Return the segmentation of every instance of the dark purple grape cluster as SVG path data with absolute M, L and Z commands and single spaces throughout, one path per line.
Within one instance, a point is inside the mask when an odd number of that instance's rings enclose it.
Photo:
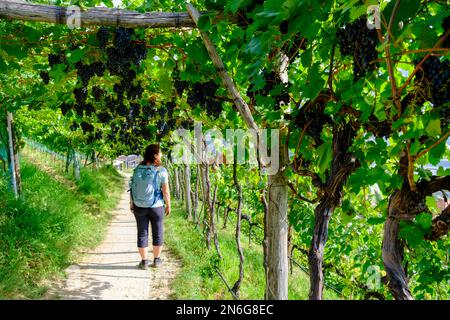
M 353 58 L 353 69 L 355 82 L 356 81 L 368 73 L 378 68 L 379 63 L 375 61 L 378 56 L 376 49 L 378 41 L 377 33 L 375 29 L 370 29 L 367 27 L 366 18 L 361 18 L 337 30 L 336 35 L 341 52 L 344 55 L 351 55 Z
M 174 118 L 170 118 L 167 122 L 169 130 L 170 131 L 174 130 L 176 126 L 176 119 Z
M 135 34 L 134 29 L 119 28 L 114 31 L 114 46 L 106 48 L 106 52 L 108 57 L 108 67 L 112 75 L 117 75 L 125 77 L 133 64 L 139 66 L 143 60 L 147 57 L 147 48 L 144 41 L 134 41 Z
M 437 56 L 431 56 L 423 62 L 421 67 L 415 76 L 417 87 L 421 88 L 421 92 L 425 94 L 427 98 L 435 107 L 440 107 L 448 103 L 450 99 L 450 61 L 446 60 L 441 61 Z M 415 60 L 416 64 L 420 61 L 419 60 Z
M 123 96 L 125 91 L 125 86 L 121 83 L 123 82 L 118 82 L 120 83 L 115 83 L 113 87 L 113 90 L 117 95 L 119 99 L 119 100 L 123 100 Z
M 122 102 L 124 101 L 117 101 L 115 104 L 116 109 L 115 107 L 116 114 L 122 117 L 126 117 L 127 116 L 129 112 L 127 106 Z
M 96 37 L 99 43 L 99 47 L 103 49 L 104 48 L 105 48 L 109 40 L 110 35 L 109 30 L 105 27 L 100 27 L 98 31 L 97 32 Z
M 168 117 L 171 118 L 173 117 L 173 113 L 176 106 L 176 103 L 173 101 L 169 101 L 171 102 L 167 102 L 165 106 L 167 110 Z
M 161 136 L 165 136 L 168 132 L 169 127 L 168 126 L 168 125 L 166 121 L 163 121 L 159 122 L 159 131 Z
M 332 118 L 328 115 L 324 113 L 325 107 L 329 99 L 329 95 L 322 93 L 315 100 L 311 100 L 307 102 L 299 109 L 295 115 L 292 120 L 292 126 L 302 131 L 306 127 L 305 133 L 313 139 L 316 146 L 320 146 L 323 142 L 321 138 L 321 133 L 325 125 L 331 125 L 333 122 Z
M 86 136 L 86 140 L 88 144 L 93 144 L 94 142 L 99 140 L 102 139 L 102 135 L 101 131 L 97 130 L 92 131 L 88 132 L 85 132 Z
M 127 96 L 129 99 L 130 100 L 135 100 L 141 97 L 144 91 L 143 87 L 142 87 L 141 83 L 137 82 L 139 83 L 136 85 L 131 85 L 128 87 L 127 88 Z
M 91 78 L 94 76 L 93 70 L 91 69 L 89 65 L 86 65 L 81 62 L 77 62 L 75 65 L 75 66 L 77 70 L 78 77 L 79 77 L 83 86 L 83 87 L 87 87 Z
M 450 109 L 449 107 L 445 107 L 440 110 L 441 124 L 441 128 L 445 128 L 450 125 Z
M 141 109 L 141 108 L 140 104 L 136 103 L 131 103 L 130 106 L 130 116 L 132 119 L 138 117 L 139 117 Z
M 60 106 L 61 113 L 64 115 L 66 115 L 72 108 L 73 107 L 69 104 L 65 102 L 63 102 Z
M 83 132 L 92 132 L 94 129 L 93 125 L 84 121 L 80 123 L 81 129 L 82 127 Z
M 156 112 L 157 112 L 156 109 L 155 105 L 153 103 L 149 103 L 149 104 L 143 107 L 142 106 L 142 110 L 143 118 L 147 121 L 155 116 Z
M 114 45 L 114 46 L 122 56 L 126 54 L 132 43 L 132 37 L 134 34 L 134 30 L 132 29 L 123 28 L 119 28 L 115 30 Z
M 189 84 L 187 81 L 181 80 L 180 75 L 180 73 L 178 69 L 175 69 L 172 75 L 173 80 L 175 88 L 177 93 L 180 97 L 182 96 L 184 91 L 189 88 Z
M 106 65 L 103 63 L 99 61 L 97 61 L 90 64 L 91 71 L 92 69 L 93 74 L 99 77 L 102 77 L 104 74 L 106 70 Z
M 157 112 L 162 120 L 163 118 L 164 120 L 166 113 L 167 115 L 167 111 L 166 108 L 163 107 L 165 106 L 161 106 L 158 110 L 157 108 Z
M 78 123 L 74 122 L 73 121 L 70 127 L 71 131 L 76 131 L 79 127 Z
M 87 116 L 91 116 L 94 112 L 95 114 L 95 110 L 94 106 L 90 103 L 88 103 L 84 105 L 83 106 L 84 111 Z
M 158 133 L 156 137 L 160 142 L 162 138 L 167 135 L 171 132 L 177 129 L 176 126 L 176 118 L 173 117 L 173 109 L 175 108 L 175 104 L 172 100 L 164 105 L 159 109 L 155 111 L 157 112 L 155 113 L 159 114 L 160 118 L 157 123 L 158 129 Z
M 193 109 L 198 105 L 207 112 L 208 115 L 214 117 L 218 117 L 222 111 L 222 101 L 218 100 L 215 94 L 219 86 L 212 80 L 205 82 L 197 82 L 192 85 L 189 89 L 188 97 L 187 102 Z
M 281 34 L 287 34 L 289 30 L 289 22 L 288 20 L 284 20 L 280 23 L 279 27 L 279 31 L 280 29 Z
M 181 121 L 180 126 L 181 127 L 187 130 L 192 130 L 194 125 L 194 121 L 192 119 L 189 119 Z
M 87 97 L 87 88 L 83 87 L 80 88 L 78 87 L 73 90 L 73 92 L 74 96 L 77 103 L 77 104 L 82 105 L 84 105 L 86 101 Z
M 96 75 L 100 77 L 103 76 L 106 69 L 106 66 L 102 63 L 98 61 L 91 64 L 84 64 L 81 62 L 77 62 L 75 65 L 76 70 L 77 68 L 77 73 L 80 79 L 83 86 L 86 87 L 90 84 L 89 83 L 90 79 Z
M 56 54 L 49 54 L 48 59 L 49 66 L 52 67 L 55 65 L 59 64 L 63 64 L 67 63 L 65 54 L 64 52 L 60 52 Z
M 108 112 L 106 111 L 104 111 L 97 114 L 97 117 L 100 122 L 104 124 L 108 123 L 113 120 L 113 119 L 112 115 Z
M 45 85 L 49 84 L 50 81 L 50 77 L 48 72 L 46 71 L 41 71 L 39 75 L 40 75 L 40 77 Z
M 131 47 L 131 51 L 130 52 L 132 61 L 134 64 L 139 66 L 143 60 L 145 60 L 147 56 L 148 50 L 147 52 L 147 48 L 144 42 L 140 42 L 142 43 L 136 43 Z
M 95 101 L 100 101 L 103 96 L 104 96 L 105 92 L 104 90 L 97 86 L 93 86 L 95 87 L 92 87 L 92 96 L 94 97 Z
M 79 117 L 83 117 L 84 113 L 83 112 L 83 105 L 79 104 L 75 104 L 74 109 L 76 113 Z
M 49 54 L 48 57 L 48 63 L 50 67 L 52 67 L 59 64 L 67 64 L 67 62 L 65 52 L 60 51 L 59 53 L 55 54 Z M 39 74 L 39 75 L 41 79 L 45 85 L 48 85 L 50 81 L 50 76 L 49 72 L 45 70 L 41 70 Z M 64 72 L 68 72 L 68 65 L 64 70 Z
M 373 114 L 369 117 L 369 121 L 366 123 L 366 127 L 368 131 L 373 133 L 375 137 L 385 137 L 385 138 L 389 137 L 392 133 L 392 123 L 387 120 L 382 121 L 378 120 Z
M 274 102 L 273 106 L 274 110 L 280 110 L 282 104 L 288 104 L 290 101 L 290 97 L 288 92 L 290 85 L 289 83 L 283 83 L 281 79 L 277 73 L 272 71 L 270 73 L 263 69 L 263 74 L 265 85 L 262 89 L 258 90 L 254 90 L 253 84 L 247 89 L 247 95 L 254 105 L 256 101 L 256 95 L 260 95 L 265 97 L 269 96 L 273 98 Z
M 120 28 L 114 29 L 102 27 L 97 30 L 96 36 L 100 49 L 104 53 L 104 57 L 92 62 L 79 61 L 73 65 L 68 65 L 65 51 L 49 55 L 48 59 L 50 67 L 62 63 L 67 64 L 66 73 L 69 68 L 77 70 L 78 82 L 73 92 L 75 103 L 71 104 L 64 103 L 60 106 L 62 114 L 67 115 L 70 109 L 80 118 L 79 124 L 73 122 L 69 129 L 74 131 L 81 127 L 89 143 L 101 139 L 103 135 L 98 131 L 94 131 L 94 125 L 84 117 L 95 117 L 100 123 L 111 124 L 111 133 L 109 138 L 113 137 L 127 147 L 129 151 L 135 152 L 139 147 L 139 139 L 144 138 L 149 138 L 150 134 L 147 128 L 148 122 L 155 116 L 154 108 L 143 107 L 140 100 L 144 92 L 142 84 L 137 78 L 136 70 L 139 70 L 141 63 L 147 56 L 147 49 L 144 37 L 138 36 L 133 29 Z M 92 79 L 96 76 L 100 77 L 104 76 L 106 71 L 111 75 L 118 76 L 119 80 L 113 86 L 112 90 L 106 90 L 93 83 Z M 40 76 L 45 84 L 49 83 L 50 77 L 47 71 L 40 71 Z M 118 126 L 112 125 L 118 117 L 123 117 L 122 125 Z M 69 50 L 76 50 L 77 46 L 71 46 Z

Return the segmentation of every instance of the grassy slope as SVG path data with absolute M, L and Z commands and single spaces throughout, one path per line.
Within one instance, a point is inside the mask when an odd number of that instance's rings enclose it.
M 175 280 L 174 285 L 175 299 L 233 299 L 223 282 L 215 271 L 213 266 L 217 266 L 231 287 L 237 279 L 239 272 L 239 262 L 234 235 L 234 227 L 230 223 L 225 231 L 220 223 L 219 232 L 219 245 L 224 259 L 219 264 L 216 257 L 214 244 L 209 252 L 206 248 L 206 244 L 200 229 L 196 229 L 194 225 L 186 220 L 184 211 L 180 208 L 179 204 L 175 204 L 172 215 L 165 220 L 165 236 L 167 245 L 183 260 L 183 268 Z M 253 242 L 249 244 L 248 237 L 243 235 L 241 241 L 244 251 L 244 279 L 241 285 L 240 299 L 262 299 L 264 295 L 265 281 L 264 274 L 262 246 Z M 295 300 L 308 299 L 309 279 L 298 267 L 294 266 L 292 275 L 289 276 L 289 299 Z M 325 291 L 324 299 L 338 299 L 337 295 L 329 291 Z
M 123 179 L 113 168 L 103 168 L 95 171 L 83 169 L 81 175 L 81 180 L 75 189 L 71 189 L 61 181 L 56 181 L 51 174 L 41 171 L 38 167 L 23 160 L 21 166 L 21 171 L 23 182 L 23 198 L 16 201 L 7 190 L 7 179 L 0 177 L 0 299 L 33 298 L 40 298 L 46 291 L 44 281 L 53 277 L 62 275 L 62 271 L 72 262 L 78 249 L 94 247 L 99 243 L 104 235 L 105 228 L 111 217 L 107 212 L 117 204 L 123 187 Z

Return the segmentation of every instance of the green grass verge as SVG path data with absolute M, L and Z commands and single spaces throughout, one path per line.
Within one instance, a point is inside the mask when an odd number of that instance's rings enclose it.
M 174 203 L 174 209 L 172 215 L 165 220 L 165 241 L 174 253 L 182 259 L 183 263 L 182 269 L 176 278 L 173 285 L 174 293 L 173 299 L 233 299 L 226 286 L 215 271 L 216 266 L 232 288 L 237 279 L 239 272 L 239 260 L 234 235 L 234 227 L 230 222 L 225 230 L 222 226 L 219 222 L 219 244 L 223 259 L 219 260 L 213 244 L 211 250 L 206 250 L 206 244 L 201 229 L 197 229 L 193 223 L 187 221 L 185 213 L 178 203 Z M 242 235 L 241 240 L 244 251 L 244 276 L 240 292 L 240 299 L 263 299 L 264 295 L 265 284 L 262 245 L 254 242 L 249 244 L 248 236 Z M 309 279 L 306 274 L 294 265 L 289 278 L 289 299 L 296 300 L 308 299 Z M 336 299 L 340 298 L 333 292 L 326 290 L 324 294 L 324 299 Z
M 81 180 L 77 185 L 76 190 L 71 189 L 62 182 L 55 181 L 50 174 L 42 172 L 38 167 L 22 160 L 21 167 L 21 172 L 23 183 L 23 193 L 20 199 L 16 200 L 8 189 L 8 177 L 0 177 L 0 299 L 38 299 L 44 296 L 47 289 L 45 285 L 46 280 L 52 279 L 63 275 L 63 270 L 75 260 L 78 250 L 95 247 L 102 239 L 111 215 L 107 212 L 118 203 L 123 186 L 123 179 L 112 167 L 106 167 L 96 170 L 83 169 L 81 173 Z

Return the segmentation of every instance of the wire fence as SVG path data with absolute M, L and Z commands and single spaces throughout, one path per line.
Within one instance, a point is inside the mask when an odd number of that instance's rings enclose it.
M 249 240 L 249 245 L 252 238 L 254 242 L 263 245 L 264 239 L 259 238 L 256 233 L 252 232 L 251 228 L 246 229 L 243 224 L 241 231 L 243 234 L 245 231 L 248 232 Z M 309 268 L 303 265 L 297 260 L 293 259 L 292 255 L 289 255 L 288 258 L 292 263 L 300 269 L 303 273 L 309 277 Z M 325 287 L 333 291 L 337 294 L 344 299 L 350 299 L 343 292 L 334 286 L 324 281 L 324 287 Z M 217 274 L 227 287 L 228 290 L 234 299 L 238 299 L 233 292 L 230 287 L 223 275 L 221 274 L 219 269 L 215 268 Z M 230 224 L 235 222 L 229 214 L 222 219 L 226 219 Z M 252 223 L 252 228 L 255 227 L 258 229 L 264 230 L 264 227 L 257 223 Z M 288 245 L 295 245 L 295 244 L 288 240 Z M 200 214 L 202 210 L 198 210 Z M 220 221 L 216 221 L 217 224 Z M 201 202 L 201 200 L 198 201 Z
M 37 151 L 47 156 L 46 158 L 51 160 L 54 161 L 61 161 L 66 162 L 67 155 L 64 155 L 51 149 L 47 146 L 43 144 L 28 138 L 24 137 L 23 138 L 23 139 L 26 143 L 26 147 L 33 151 Z M 86 155 L 84 155 L 78 152 L 74 151 L 75 155 L 80 159 L 86 158 Z M 80 166 L 83 166 L 83 163 L 81 161 Z

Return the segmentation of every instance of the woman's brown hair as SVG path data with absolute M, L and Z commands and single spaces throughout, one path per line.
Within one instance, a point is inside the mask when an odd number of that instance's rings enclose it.
M 154 163 L 156 155 L 158 155 L 161 149 L 160 148 L 159 144 L 150 144 L 145 150 L 143 164 L 150 163 Z

